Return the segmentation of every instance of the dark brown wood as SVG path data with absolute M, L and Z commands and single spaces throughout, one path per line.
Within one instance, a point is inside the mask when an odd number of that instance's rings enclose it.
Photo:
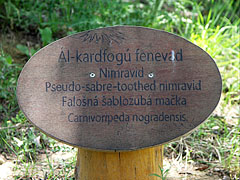
M 57 139 L 69 144 L 88 149 L 117 151 L 132 150 L 149 147 L 165 143 L 186 134 L 198 126 L 210 115 L 217 105 L 221 94 L 221 76 L 214 60 L 202 49 L 188 41 L 176 35 L 162 31 L 141 27 L 117 26 L 83 32 L 63 38 L 47 46 L 34 55 L 25 66 L 20 75 L 17 88 L 17 96 L 20 107 L 28 119 L 45 133 Z

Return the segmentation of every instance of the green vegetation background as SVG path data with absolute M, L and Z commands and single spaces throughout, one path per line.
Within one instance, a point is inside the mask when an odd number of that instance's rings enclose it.
M 167 1 L 161 0 L 137 0 L 133 1 L 127 0 L 110 1 L 106 0 L 53 0 L 49 1 L 39 0 L 0 0 L 0 83 L 0 154 L 13 154 L 16 159 L 16 168 L 21 165 L 26 165 L 22 176 L 28 178 L 36 176 L 29 171 L 30 165 L 36 162 L 38 154 L 49 149 L 53 151 L 62 151 L 54 140 L 50 139 L 31 126 L 19 109 L 15 95 L 17 78 L 24 64 L 37 50 L 55 40 L 74 33 L 96 28 L 118 25 L 131 25 L 149 27 L 163 30 L 174 33 L 183 37 L 198 45 L 209 53 L 216 62 L 221 72 L 223 83 L 223 90 L 220 104 L 208 120 L 190 135 L 178 141 L 172 142 L 165 146 L 165 156 L 180 157 L 188 162 L 192 161 L 204 164 L 211 168 L 220 167 L 224 173 L 233 179 L 239 178 L 240 174 L 239 160 L 240 152 L 239 89 L 239 25 L 240 1 L 230 0 L 171 0 Z M 56 173 L 53 167 L 49 162 L 48 178 L 64 178 L 69 179 L 73 177 L 70 172 L 74 167 L 74 162 L 66 164 L 61 172 Z M 21 176 L 16 175 L 15 180 Z

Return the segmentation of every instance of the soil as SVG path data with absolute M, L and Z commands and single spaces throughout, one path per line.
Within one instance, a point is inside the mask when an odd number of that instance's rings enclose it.
M 31 164 L 26 167 L 26 165 L 19 163 L 17 166 L 16 158 L 12 157 L 7 157 L 0 154 L 0 180 L 10 180 L 15 179 L 16 176 L 21 177 L 24 179 L 30 179 L 30 177 L 33 179 L 44 179 L 49 171 L 49 167 L 48 160 L 52 164 L 55 173 L 58 174 L 58 171 L 61 171 L 62 167 L 61 162 L 65 162 L 72 161 L 76 156 L 77 149 L 76 148 L 69 152 L 53 152 L 49 150 L 44 154 L 39 154 L 37 158 L 38 159 L 35 164 Z M 202 164 L 191 163 L 177 160 L 175 159 L 164 158 L 164 170 L 170 169 L 167 175 L 167 180 L 222 180 L 222 179 L 226 180 L 230 180 L 230 178 L 225 176 L 225 178 L 221 177 L 220 169 L 212 169 Z M 74 167 L 72 167 L 68 175 L 74 178 Z M 58 142 L 58 146 L 63 147 L 71 147 Z M 28 168 L 29 176 L 26 177 L 26 168 Z M 71 165 L 74 166 L 74 164 Z M 20 179 L 22 178 L 17 178 Z
M 30 48 L 38 49 L 40 48 L 40 44 L 41 42 L 39 36 L 36 34 L 25 34 L 22 32 L 14 32 L 10 31 L 7 33 L 1 33 L 0 31 L 0 54 L 1 52 L 1 47 L 3 51 L 4 52 L 12 57 L 14 62 L 17 63 L 21 64 L 25 64 L 25 63 L 28 59 L 27 55 L 22 52 L 18 49 L 17 50 L 17 45 L 19 44 L 27 46 L 30 50 Z
M 30 163 L 26 164 L 22 164 L 17 158 L 12 156 L 9 154 L 0 154 L 0 180 L 11 180 L 18 176 L 18 179 L 46 179 L 47 175 L 46 171 L 49 172 L 49 163 L 50 161 L 54 169 L 54 173 L 57 173 L 62 170 L 61 163 L 59 162 L 66 161 L 73 161 L 74 158 L 76 158 L 76 154 L 77 148 L 70 152 L 53 152 L 48 149 L 47 153 L 43 153 L 38 155 L 36 163 L 32 164 Z M 216 167 L 212 168 L 204 164 L 199 164 L 192 162 L 187 162 L 181 161 L 174 158 L 165 157 L 164 160 L 164 168 L 165 170 L 169 169 L 167 180 L 230 180 L 230 178 L 224 174 L 220 168 Z M 36 49 L 40 48 L 40 38 L 36 34 L 30 35 L 26 35 L 22 33 L 16 33 L 8 32 L 10 33 L 0 35 L 0 51 L 2 47 L 4 52 L 11 55 L 16 63 L 24 64 L 28 59 L 26 55 L 19 51 L 16 47 L 17 44 L 25 45 L 30 48 L 34 48 Z M 74 177 L 74 167 L 72 167 L 69 172 L 69 176 Z M 59 143 L 59 147 L 68 146 L 63 144 Z M 26 171 L 30 174 L 26 177 Z

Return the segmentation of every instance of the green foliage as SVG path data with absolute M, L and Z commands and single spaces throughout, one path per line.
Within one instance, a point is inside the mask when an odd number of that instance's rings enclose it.
M 193 160 L 204 164 L 208 164 L 211 167 L 219 166 L 224 168 L 228 170 L 231 175 L 236 177 L 240 175 L 240 165 L 239 167 L 240 153 L 239 137 L 240 129 L 240 119 L 235 126 L 227 124 L 225 120 L 221 118 L 214 117 L 210 117 L 207 122 L 203 124 L 189 136 L 177 142 L 173 142 L 168 145 L 167 150 L 176 152 L 174 153 L 179 155 L 184 159 L 189 160 Z
M 48 27 L 47 27 L 43 29 L 39 29 L 40 33 L 43 46 L 45 46 L 53 41 L 52 34 L 52 30 Z
M 237 103 L 238 99 L 238 93 L 240 88 L 240 84 L 238 82 L 239 78 L 238 76 L 240 72 L 239 69 L 239 57 L 240 59 L 239 52 L 240 52 L 239 43 L 240 35 L 237 26 L 227 26 L 220 28 L 218 25 L 215 29 L 205 28 L 197 33 L 191 33 L 191 39 L 194 43 L 198 45 L 208 52 L 216 62 L 221 72 L 223 84 L 223 91 L 225 94 L 224 100 L 225 104 L 232 104 Z
M 47 27 L 43 29 L 39 29 L 40 34 L 42 43 L 42 46 L 45 46 L 53 41 L 52 32 L 50 28 Z M 18 50 L 24 54 L 29 58 L 34 55 L 37 51 L 36 49 L 25 46 L 27 45 L 18 44 L 16 47 Z
M 8 151 L 15 154 L 22 163 L 31 161 L 32 162 L 36 159 L 36 155 L 45 145 L 47 141 L 47 137 L 43 134 L 39 134 L 39 131 L 35 130 L 27 121 L 25 117 L 21 111 L 15 116 L 17 117 L 13 118 L 9 119 L 11 120 L 6 121 L 6 127 L 9 127 L 4 130 L 1 130 L 1 136 L 2 144 L 6 144 L 7 146 Z M 21 131 L 17 131 L 15 130 L 21 127 Z M 23 125 L 24 123 L 24 126 L 20 126 Z
M 0 67 L 1 71 L 0 72 L 0 122 L 2 121 L 5 123 L 10 117 L 14 115 L 14 114 L 18 109 L 18 107 L 15 94 L 16 90 L 17 78 L 21 69 L 21 67 L 13 62 L 12 57 L 9 55 L 4 54 L 3 50 L 1 48 L 0 61 Z
M 34 48 L 30 48 L 24 45 L 20 44 L 19 44 L 16 46 L 18 50 L 24 54 L 29 58 L 37 52 Z
M 153 176 L 158 177 L 162 180 L 166 180 L 167 178 L 167 174 L 168 176 L 169 169 L 164 170 L 164 169 L 159 166 L 160 172 L 161 172 L 160 175 L 155 173 L 154 174 L 150 174 L 150 176 Z
M 75 32 L 92 29 L 100 27 L 116 25 L 132 25 L 153 27 L 177 33 L 185 37 L 189 38 L 192 32 L 196 31 L 203 26 L 213 29 L 217 26 L 221 27 L 231 25 L 237 21 L 239 23 L 239 1 L 230 0 L 230 1 L 223 0 L 215 1 L 213 0 L 205 2 L 198 0 L 191 1 L 189 0 L 175 1 L 151 0 L 141 3 L 138 1 L 132 2 L 117 0 L 119 1 L 111 1 L 103 0 L 99 1 L 93 0 L 87 1 L 83 0 L 65 1 L 51 0 L 53 1 L 31 0 L 8 0 L 0 6 L 2 10 L 0 14 L 1 21 L 4 26 L 9 25 L 12 29 L 19 28 L 28 31 L 33 31 L 38 32 L 38 28 L 43 29 L 46 27 L 50 28 L 54 35 L 65 34 L 73 31 Z
M 239 143 L 240 121 L 234 124 L 229 124 L 229 119 L 233 121 L 235 116 L 239 116 L 239 112 L 230 115 L 228 119 L 225 115 L 229 109 L 236 109 L 239 105 L 239 54 L 239 50 L 240 1 L 230 0 L 210 0 L 206 1 L 196 0 L 173 0 L 169 1 L 161 0 L 137 1 L 127 1 L 119 0 L 115 1 L 101 0 L 65 0 L 61 1 L 57 0 L 46 1 L 40 0 L 0 0 L 0 26 L 1 32 L 6 32 L 10 29 L 13 31 L 21 31 L 28 35 L 36 37 L 41 43 L 38 47 L 43 47 L 55 40 L 67 35 L 86 30 L 109 26 L 120 25 L 131 25 L 142 26 L 164 30 L 170 32 L 175 33 L 188 39 L 205 50 L 212 56 L 219 68 L 222 76 L 223 84 L 223 89 L 221 106 L 219 116 L 212 117 L 189 136 L 181 141 L 171 143 L 166 147 L 179 156 L 208 164 L 214 166 L 218 163 L 231 174 L 232 178 L 239 176 L 239 166 L 240 148 Z M 46 150 L 48 142 L 54 153 L 65 149 L 56 145 L 43 134 L 41 134 L 28 124 L 23 114 L 19 111 L 15 95 L 17 78 L 21 69 L 20 65 L 14 63 L 13 56 L 6 55 L 1 48 L 0 61 L 0 122 L 5 129 L 0 131 L 0 150 L 7 150 L 16 155 L 19 159 L 19 164 L 26 164 L 25 171 L 26 178 L 31 177 L 30 167 L 35 161 L 36 156 L 40 150 Z M 58 176 L 50 161 L 47 161 L 50 171 L 47 176 L 49 178 L 60 178 L 70 179 L 69 171 L 72 167 L 73 162 L 64 164 L 65 169 Z M 30 58 L 37 50 L 19 43 L 16 48 Z M 160 168 L 162 174 L 151 174 L 163 179 L 166 178 L 168 171 L 164 171 Z M 20 124 L 26 126 L 21 131 L 17 128 L 9 128 Z

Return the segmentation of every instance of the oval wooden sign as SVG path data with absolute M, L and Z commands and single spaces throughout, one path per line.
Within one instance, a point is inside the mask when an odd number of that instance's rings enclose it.
M 17 95 L 20 107 L 28 119 L 45 133 L 57 139 L 69 144 L 89 149 L 117 151 L 132 150 L 163 144 L 189 132 L 202 123 L 212 113 L 219 101 L 222 87 L 220 73 L 213 59 L 199 47 L 180 37 L 170 33 L 149 28 L 125 26 L 117 26 L 87 31 L 69 36 L 52 43 L 39 51 L 29 60 L 22 71 L 18 80 Z

